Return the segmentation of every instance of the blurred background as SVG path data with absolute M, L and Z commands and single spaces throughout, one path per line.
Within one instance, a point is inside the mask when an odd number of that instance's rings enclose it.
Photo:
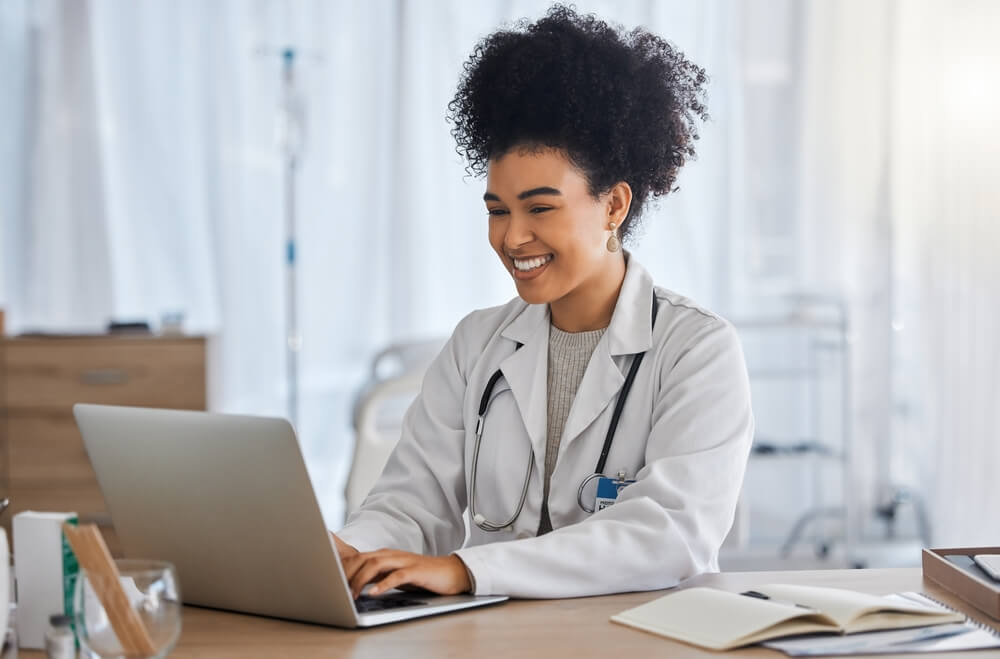
M 468 311 L 505 302 L 517 293 L 487 244 L 482 181 L 466 174 L 443 115 L 474 43 L 505 22 L 544 14 L 548 1 L 144 0 L 3 0 L 0 7 L 0 287 L 7 347 L 5 459 L 0 481 L 11 495 L 92 480 L 77 437 L 51 443 L 33 401 L 18 403 L 17 375 L 48 373 L 16 357 L 34 335 L 42 362 L 61 338 L 106 333 L 110 321 L 147 323 L 151 350 L 168 337 L 204 338 L 202 395 L 191 406 L 226 412 L 289 416 L 295 423 L 323 512 L 332 529 L 341 525 L 351 465 L 378 474 L 380 449 L 364 458 L 357 441 L 392 447 L 393 429 L 426 360 Z M 689 296 L 733 321 L 743 340 L 752 382 L 757 434 L 736 525 L 724 549 L 722 568 L 918 565 L 920 546 L 1000 545 L 1000 364 L 1000 84 L 1000 4 L 986 0 L 687 0 L 576 2 L 578 9 L 662 35 L 709 72 L 709 121 L 702 128 L 697 158 L 682 170 L 678 190 L 649 211 L 633 252 L 661 285 Z M 89 386 L 122 386 L 126 367 L 87 363 Z M 170 406 L 170 389 L 193 386 L 182 377 L 145 404 Z

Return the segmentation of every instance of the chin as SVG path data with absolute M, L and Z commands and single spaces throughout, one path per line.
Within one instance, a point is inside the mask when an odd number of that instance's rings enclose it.
M 524 301 L 530 304 L 548 304 L 553 300 L 553 296 L 545 293 L 546 292 L 535 287 L 518 285 L 516 286 L 518 294 Z

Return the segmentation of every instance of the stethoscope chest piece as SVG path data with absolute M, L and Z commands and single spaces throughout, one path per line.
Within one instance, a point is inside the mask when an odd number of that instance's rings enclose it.
M 595 509 L 586 505 L 583 498 L 584 490 L 591 481 L 603 477 L 603 475 L 599 473 L 593 473 L 585 478 L 581 483 L 578 489 L 577 498 L 577 502 L 580 508 L 585 512 L 589 514 L 593 513 Z

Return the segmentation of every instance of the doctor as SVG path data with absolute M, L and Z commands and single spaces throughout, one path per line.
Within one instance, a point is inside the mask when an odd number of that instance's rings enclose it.
M 596 19 L 557 5 L 536 23 L 490 34 L 474 50 L 449 111 L 458 145 L 474 173 L 486 175 L 485 202 L 490 243 L 517 286 L 518 297 L 503 306 L 473 312 L 463 319 L 425 376 L 421 392 L 405 416 L 401 439 L 370 495 L 334 539 L 356 597 L 370 583 L 372 595 L 396 587 L 420 587 L 444 594 L 467 593 L 549 598 L 666 588 L 700 572 L 718 570 L 718 550 L 730 528 L 754 429 L 745 364 L 735 332 L 727 322 L 688 299 L 653 284 L 646 270 L 620 246 L 631 237 L 648 198 L 669 193 L 686 158 L 693 155 L 694 121 L 706 114 L 700 100 L 706 74 L 663 40 L 645 31 L 621 32 Z

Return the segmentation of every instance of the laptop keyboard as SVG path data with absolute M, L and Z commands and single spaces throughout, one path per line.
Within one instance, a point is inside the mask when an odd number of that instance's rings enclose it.
M 389 595 L 378 597 L 371 597 L 362 595 L 355 602 L 355 606 L 358 613 L 366 613 L 427 604 L 427 602 L 402 595 Z

